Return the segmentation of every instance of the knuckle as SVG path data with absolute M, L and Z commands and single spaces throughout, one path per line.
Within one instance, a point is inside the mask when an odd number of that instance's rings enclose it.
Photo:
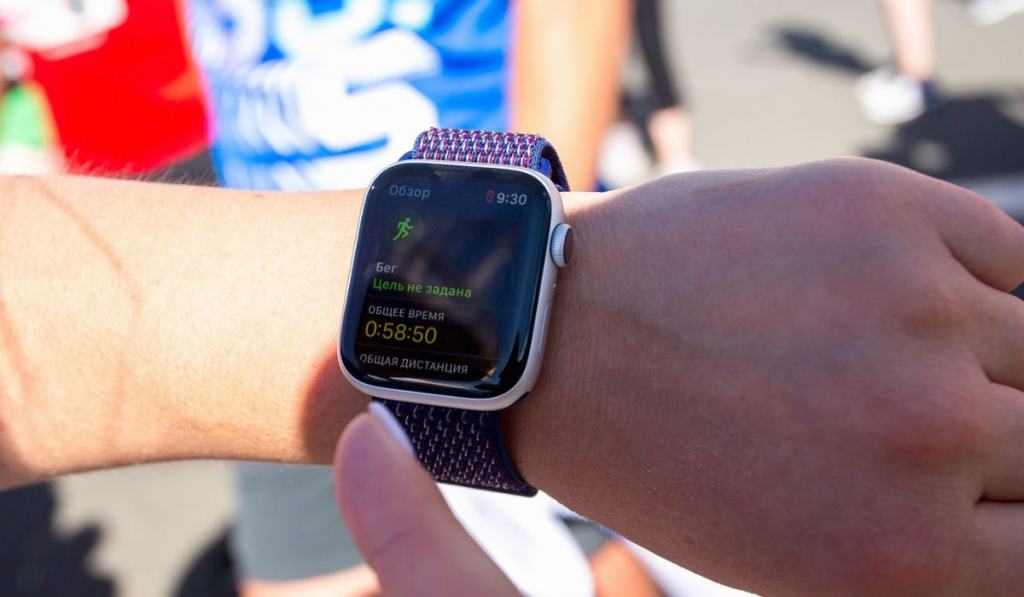
M 866 158 L 847 157 L 829 160 L 825 162 L 832 174 L 834 184 L 845 191 L 842 195 L 847 196 L 864 205 L 901 203 L 906 200 L 908 194 L 894 192 L 896 182 L 907 178 L 913 172 L 894 164 Z
M 967 189 L 949 184 L 943 186 L 951 191 L 951 196 L 946 200 L 959 201 L 966 211 L 964 215 L 975 218 L 981 221 L 996 222 L 1001 221 L 1009 217 L 994 203 L 980 194 Z
M 945 520 L 936 520 L 930 516 L 922 516 L 907 512 L 894 522 L 880 522 L 858 537 L 858 544 L 854 551 L 852 576 L 859 579 L 858 591 L 873 595 L 946 595 L 962 576 L 964 568 L 963 542 L 956 527 Z
M 897 264 L 888 282 L 889 288 L 889 299 L 884 307 L 888 320 L 894 322 L 897 330 L 916 338 L 942 336 L 963 329 L 971 320 L 972 306 L 965 301 L 955 281 L 946 276 L 926 272 L 908 273 L 910 265 Z
M 871 419 L 873 439 L 883 461 L 925 468 L 948 467 L 972 457 L 983 449 L 990 430 L 975 397 L 949 376 L 934 372 L 934 380 L 903 384 L 875 400 L 876 414 Z
M 907 230 L 920 224 L 921 218 L 917 217 L 920 208 L 914 194 L 906 192 L 907 180 L 917 175 L 899 166 L 864 158 L 837 158 L 805 166 L 799 181 L 812 192 L 816 211 L 826 211 L 830 217 L 838 218 L 847 229 L 856 231 L 859 241 L 873 243 L 890 236 L 895 230 Z

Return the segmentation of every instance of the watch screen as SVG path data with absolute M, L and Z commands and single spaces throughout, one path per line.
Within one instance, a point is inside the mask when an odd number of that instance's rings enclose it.
M 356 379 L 377 386 L 474 398 L 493 398 L 513 388 L 525 369 L 546 254 L 551 214 L 551 199 L 545 185 L 530 175 L 516 171 L 406 162 L 384 172 L 367 192 L 342 329 L 340 354 L 345 367 Z

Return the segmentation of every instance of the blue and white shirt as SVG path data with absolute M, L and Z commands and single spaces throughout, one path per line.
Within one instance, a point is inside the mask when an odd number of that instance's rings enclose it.
M 283 190 L 339 189 L 365 186 L 376 172 L 408 151 L 417 133 L 431 126 L 503 130 L 507 123 L 505 95 L 510 31 L 507 0 L 189 0 L 188 22 L 196 57 L 206 79 L 213 136 L 213 158 L 223 185 L 237 188 Z

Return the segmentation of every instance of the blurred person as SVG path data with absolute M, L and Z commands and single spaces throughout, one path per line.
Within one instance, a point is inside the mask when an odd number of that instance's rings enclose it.
M 588 189 L 594 185 L 597 141 L 611 116 L 621 55 L 628 2 L 610 0 L 594 14 L 595 3 L 487 0 L 311 2 L 225 2 L 221 0 L 191 0 L 188 17 L 194 53 L 206 77 L 214 131 L 212 153 L 222 184 L 241 189 L 304 190 L 340 189 L 366 185 L 379 170 L 405 152 L 419 132 L 431 126 L 502 130 L 509 128 L 537 131 L 561 144 L 560 153 L 574 187 Z M 376 581 L 352 545 L 334 507 L 330 471 L 243 462 L 235 469 L 239 517 L 230 541 L 244 595 L 352 594 L 376 591 Z M 530 594 L 591 594 L 595 589 L 586 561 L 548 500 L 523 500 L 445 486 L 443 492 L 463 522 L 503 568 L 526 571 L 514 576 L 521 589 Z M 586 532 L 603 545 L 595 572 L 598 592 L 637 591 L 634 580 L 646 574 L 627 549 L 595 528 Z M 600 49 L 580 53 L 579 47 Z
M 209 92 L 216 145 L 214 158 L 225 186 L 262 189 L 345 188 L 367 183 L 372 174 L 404 152 L 419 131 L 432 123 L 454 128 L 534 130 L 558 144 L 573 188 L 594 189 L 597 144 L 614 110 L 621 49 L 626 40 L 624 13 L 629 5 L 625 0 L 602 0 L 609 8 L 593 12 L 593 3 L 576 0 L 554 4 L 532 0 L 359 0 L 343 3 L 315 0 L 263 1 L 191 0 L 189 18 L 194 53 L 203 68 Z M 571 42 L 585 40 L 594 52 L 566 52 Z M 562 94 L 552 92 L 573 82 Z
M 1024 229 L 978 195 L 890 165 L 864 160 L 833 160 L 788 168 L 675 175 L 617 193 L 564 193 L 568 218 L 579 232 L 581 255 L 562 275 L 543 377 L 529 399 L 507 413 L 513 460 L 531 483 L 652 550 L 724 581 L 769 594 L 1013 594 L 1024 582 L 1023 378 L 1021 369 L 1024 305 L 1006 293 L 1024 281 Z M 511 589 L 447 512 L 432 482 L 361 413 L 367 403 L 343 378 L 336 363 L 338 301 L 345 287 L 362 191 L 276 194 L 66 177 L 0 177 L 0 477 L 0 488 L 89 469 L 169 459 L 225 458 L 328 463 L 344 426 L 354 420 L 338 449 L 339 498 L 355 538 L 370 558 L 386 592 L 452 594 L 480 579 L 497 592 Z
M 881 0 L 884 17 L 893 53 L 893 63 L 861 76 L 856 85 L 856 95 L 864 116 L 870 122 L 881 125 L 895 125 L 910 121 L 943 104 L 942 95 L 936 83 L 936 63 L 934 33 L 932 18 L 932 0 Z M 980 25 L 994 24 L 1024 9 L 1024 0 L 967 0 L 965 8 L 972 21 Z
M 27 61 L 28 82 L 40 106 L 47 105 L 52 118 L 52 140 L 63 154 L 61 166 L 71 172 L 118 175 L 148 174 L 197 154 L 207 146 L 206 119 L 200 86 L 183 37 L 180 7 L 175 0 L 0 0 L 0 33 Z
M 687 102 L 671 66 L 664 42 L 663 28 L 665 23 L 661 13 L 660 0 L 636 0 L 633 5 L 633 44 L 639 54 L 626 73 L 625 88 L 621 95 L 620 120 L 610 127 L 601 156 L 600 167 L 602 181 L 613 188 L 621 188 L 650 177 L 698 169 L 699 165 L 693 155 L 692 142 L 692 123 Z
M 662 175 L 693 170 L 698 168 L 692 149 L 692 125 L 685 96 L 672 69 L 664 42 L 664 32 L 665 22 L 661 13 L 662 0 L 635 0 L 635 33 L 649 77 L 649 88 L 653 102 L 644 119 L 645 129 L 654 152 L 657 175 Z
M 941 97 L 935 82 L 935 55 L 931 14 L 931 0 L 882 0 L 882 5 L 894 57 L 893 65 L 882 67 L 860 77 L 856 86 L 856 94 L 865 118 L 870 122 L 882 125 L 896 125 L 913 119 L 941 104 Z

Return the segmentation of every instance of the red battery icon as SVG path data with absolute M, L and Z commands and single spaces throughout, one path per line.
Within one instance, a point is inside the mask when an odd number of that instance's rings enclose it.
M 486 193 L 486 199 L 485 199 L 487 203 L 494 203 L 495 197 L 495 191 L 493 190 L 488 190 Z

